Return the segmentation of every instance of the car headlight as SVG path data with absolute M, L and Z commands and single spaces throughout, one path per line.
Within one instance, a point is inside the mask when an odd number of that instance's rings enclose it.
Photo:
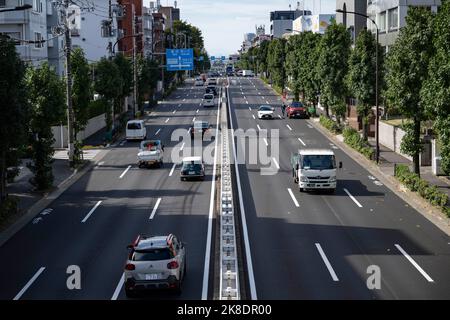
M 304 176 L 301 176 L 300 179 L 301 182 L 308 182 L 308 178 Z
M 329 180 L 331 182 L 336 182 L 336 176 L 331 176 Z

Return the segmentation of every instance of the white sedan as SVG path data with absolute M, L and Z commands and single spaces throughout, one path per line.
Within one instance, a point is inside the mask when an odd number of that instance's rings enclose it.
M 263 105 L 259 107 L 258 112 L 258 118 L 261 119 L 271 119 L 273 118 L 274 108 L 268 105 Z

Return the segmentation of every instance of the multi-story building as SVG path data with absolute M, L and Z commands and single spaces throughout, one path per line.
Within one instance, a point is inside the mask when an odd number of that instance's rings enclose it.
M 142 26 L 144 49 L 143 47 L 144 52 L 144 56 L 147 56 L 151 54 L 153 46 L 153 15 L 154 9 L 152 8 L 144 7 L 143 10 L 142 22 Z
M 360 31 L 366 28 L 367 23 L 366 18 L 353 14 L 336 13 L 336 22 L 339 24 L 343 24 L 349 31 L 351 35 L 353 44 Z M 365 15 L 367 11 L 367 4 L 366 0 L 336 0 L 336 9 L 345 10 L 343 11 L 360 13 Z
M 153 53 L 155 53 L 158 55 L 162 54 L 166 51 L 165 50 L 166 45 L 164 29 L 165 31 L 165 22 L 164 15 L 161 13 L 157 12 L 152 14 L 153 16 L 153 28 L 152 32 L 153 36 L 153 43 L 152 45 L 153 49 Z
M 19 11 L 13 11 L 0 13 L 0 33 L 6 34 L 13 39 L 17 40 L 17 44 L 16 49 L 19 54 L 21 59 L 36 66 L 44 62 L 48 62 L 48 42 L 30 44 L 26 41 L 37 41 L 46 40 L 54 36 L 48 34 L 47 20 L 48 16 L 53 14 L 52 2 L 49 0 L 4 0 L 0 2 L 0 9 L 9 8 L 27 4 L 32 5 L 31 9 Z
M 335 19 L 335 14 L 321 14 L 317 15 L 313 15 L 307 16 L 309 15 L 302 16 L 293 21 L 293 30 L 292 34 L 295 34 L 299 32 L 303 32 L 310 31 L 314 33 L 324 34 L 329 25 L 331 24 L 333 19 Z
M 179 21 L 180 19 L 180 10 L 177 6 L 177 0 L 176 2 L 175 0 L 173 8 L 172 6 L 161 6 L 159 7 L 158 12 L 163 14 L 165 19 L 165 31 L 171 30 L 173 27 L 173 22 L 175 21 Z
M 60 26 L 60 16 L 57 11 L 58 9 L 54 6 L 50 6 L 48 9 L 53 11 L 47 13 L 47 37 L 48 41 L 46 42 L 47 46 L 48 61 L 50 65 L 54 68 L 57 74 L 61 77 L 65 75 L 65 59 L 64 55 L 65 45 L 64 35 L 61 34 L 63 30 Z
M 270 22 L 271 20 L 270 34 L 272 38 L 281 38 L 288 30 L 293 28 L 293 21 L 299 17 L 303 15 L 312 15 L 311 11 L 305 10 L 295 9 L 297 10 L 279 11 L 275 11 L 270 13 Z
M 124 53 L 125 56 L 133 56 L 133 35 L 137 35 L 142 32 L 143 18 L 143 0 L 118 0 L 119 5 L 123 6 L 124 13 L 123 18 L 118 21 L 118 27 L 122 36 L 118 43 L 119 51 Z M 143 55 L 144 51 L 144 45 L 143 36 L 135 36 L 136 53 L 139 55 Z
M 381 45 L 387 52 L 394 43 L 399 34 L 399 30 L 406 24 L 405 20 L 408 10 L 411 6 L 417 6 L 424 7 L 433 12 L 437 12 L 438 8 L 441 4 L 441 0 L 367 0 L 367 15 L 376 21 L 379 29 L 379 41 Z M 375 26 L 369 20 L 367 23 L 367 28 L 375 32 Z
M 256 34 L 252 33 L 247 33 L 245 34 L 244 35 L 244 40 L 241 47 L 241 51 L 242 53 L 246 53 L 252 46 L 252 43 L 255 38 L 256 38 Z

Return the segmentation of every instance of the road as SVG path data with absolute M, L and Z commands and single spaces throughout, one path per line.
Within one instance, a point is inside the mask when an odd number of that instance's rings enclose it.
M 201 299 L 204 285 L 207 293 L 212 284 L 208 281 L 203 282 L 207 241 L 212 182 L 212 165 L 205 166 L 207 176 L 204 182 L 180 182 L 178 165 L 175 169 L 170 156 L 174 148 L 189 152 L 189 146 L 177 141 L 171 141 L 173 129 L 189 128 L 194 119 L 209 121 L 216 128 L 217 108 L 204 109 L 199 105 L 205 89 L 186 85 L 175 91 L 168 99 L 158 106 L 146 120 L 148 138 L 161 139 L 165 145 L 164 167 L 160 169 L 139 169 L 135 163 L 139 142 L 120 142 L 112 148 L 97 166 L 93 168 L 66 191 L 51 205 L 49 214 L 41 215 L 42 220 L 27 225 L 0 248 L 0 281 L 1 285 L 0 299 L 126 299 L 121 280 L 127 253 L 126 247 L 140 234 L 155 235 L 174 233 L 187 245 L 187 265 L 188 275 L 184 284 L 184 292 L 179 296 L 165 292 L 151 293 L 145 298 L 166 299 Z M 68 290 L 66 283 L 69 276 L 66 272 L 69 265 L 79 266 L 81 271 L 81 290 Z
M 254 78 L 231 78 L 229 91 L 231 116 L 234 129 L 270 130 L 279 129 L 279 155 L 273 154 L 272 168 L 279 169 L 275 175 L 261 175 L 260 168 L 268 166 L 257 163 L 252 164 L 247 156 L 246 162 L 238 165 L 249 241 L 249 249 L 254 273 L 249 272 L 249 277 L 254 279 L 256 291 L 253 298 L 264 299 L 450 299 L 450 238 L 378 181 L 362 166 L 347 155 L 305 120 L 295 119 L 281 119 L 281 100 L 261 80 Z M 333 148 L 339 161 L 343 161 L 343 169 L 338 171 L 338 188 L 335 194 L 301 193 L 291 179 L 290 155 L 302 148 Z M 378 266 L 381 273 L 381 290 L 369 290 L 367 284 L 369 266 Z M 258 120 L 256 110 L 262 103 L 276 106 L 276 120 Z M 271 139 L 267 138 L 260 146 L 273 148 Z

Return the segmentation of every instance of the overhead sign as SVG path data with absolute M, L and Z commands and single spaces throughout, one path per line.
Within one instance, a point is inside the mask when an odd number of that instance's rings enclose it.
M 167 71 L 176 71 L 193 70 L 194 64 L 194 60 L 193 49 L 166 49 L 167 67 Z
M 225 55 L 224 57 L 223 55 L 221 58 L 222 61 L 225 61 L 226 59 Z
M 216 59 L 216 57 L 215 56 L 211 56 L 210 59 L 211 61 L 215 61 Z

